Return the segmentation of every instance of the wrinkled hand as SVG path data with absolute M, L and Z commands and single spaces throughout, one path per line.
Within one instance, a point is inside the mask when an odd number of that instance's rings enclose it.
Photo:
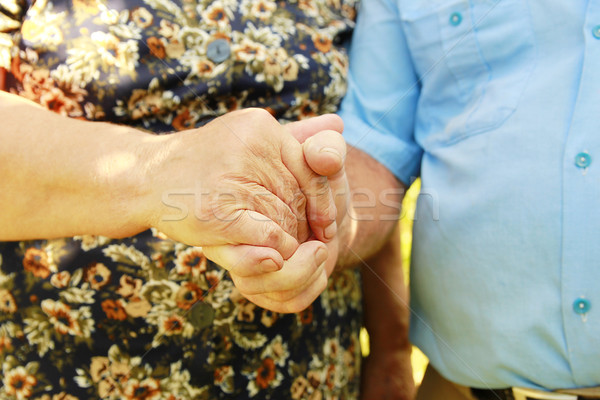
M 290 258 L 298 248 L 299 242 L 307 240 L 312 233 L 320 241 L 330 240 L 337 230 L 334 221 L 335 207 L 327 179 L 312 171 L 304 159 L 302 145 L 289 134 L 289 128 L 281 125 L 265 110 L 247 109 L 226 114 L 201 128 L 174 135 L 150 137 L 151 153 L 149 170 L 153 180 L 148 186 L 154 189 L 149 195 L 150 206 L 149 224 L 173 239 L 192 245 L 202 246 L 232 244 L 259 246 L 274 250 L 262 259 L 260 252 L 251 252 L 253 265 L 259 265 L 259 270 L 268 271 L 279 269 L 285 259 Z M 323 121 L 322 125 L 329 129 L 335 128 L 335 123 Z
M 301 244 L 293 255 L 284 261 L 281 271 L 274 267 L 266 270 L 263 265 L 256 265 L 255 260 L 276 257 L 275 251 L 269 248 L 244 245 L 232 246 L 233 245 L 203 247 L 205 255 L 228 270 L 238 290 L 249 300 L 261 307 L 278 312 L 298 312 L 309 306 L 326 288 L 328 278 L 336 264 L 340 237 L 336 235 L 326 243 L 318 240 L 309 240 Z M 288 124 L 288 128 L 297 141 L 303 143 L 304 158 L 315 173 L 327 177 L 337 211 L 335 224 L 342 224 L 345 217 L 349 196 L 348 184 L 343 166 L 346 148 L 341 133 L 343 126 L 341 119 L 333 114 Z M 337 125 L 332 129 L 331 124 Z

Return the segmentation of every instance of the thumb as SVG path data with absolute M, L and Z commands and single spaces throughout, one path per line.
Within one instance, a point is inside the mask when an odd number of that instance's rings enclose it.
M 348 209 L 350 192 L 349 184 L 344 165 L 346 157 L 346 144 L 341 135 L 337 132 L 329 130 L 327 131 L 322 131 L 307 139 L 303 144 L 304 157 L 307 163 L 312 170 L 319 175 L 326 176 L 335 202 L 337 213 L 337 222 L 340 224 Z
M 343 121 L 337 114 L 325 114 L 316 117 L 293 122 L 285 125 L 293 136 L 302 144 L 305 140 L 319 132 L 325 130 L 332 130 L 340 134 L 343 132 Z
M 338 132 L 331 130 L 324 130 L 308 138 L 303 144 L 304 158 L 311 169 L 317 174 L 331 178 L 343 171 L 345 156 L 346 158 L 346 144 L 343 138 Z

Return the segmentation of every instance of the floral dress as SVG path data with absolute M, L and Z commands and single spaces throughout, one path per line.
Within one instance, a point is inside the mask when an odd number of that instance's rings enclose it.
M 60 400 L 87 399 L 352 399 L 357 397 L 360 363 L 359 333 L 362 313 L 359 272 L 350 270 L 333 276 L 326 291 L 305 311 L 295 314 L 278 314 L 260 308 L 242 298 L 225 270 L 205 258 L 201 249 L 172 241 L 151 229 L 133 237 L 119 240 L 96 236 L 0 243 L 0 398 Z M 0 86 L 68 117 L 128 124 L 157 134 L 197 127 L 228 111 L 248 107 L 264 107 L 281 120 L 292 120 L 335 111 L 345 89 L 347 58 L 344 46 L 354 25 L 355 0 L 235 1 L 173 0 L 0 0 Z

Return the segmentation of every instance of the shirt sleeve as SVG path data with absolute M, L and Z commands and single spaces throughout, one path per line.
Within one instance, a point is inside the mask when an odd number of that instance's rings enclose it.
M 413 66 L 396 4 L 386 0 L 363 0 L 359 12 L 356 29 L 353 35 L 350 53 L 350 68 L 348 78 L 348 91 L 339 112 L 344 121 L 344 136 L 348 144 L 365 152 L 385 166 L 407 186 L 419 175 L 422 150 L 414 138 L 415 113 L 420 90 L 419 82 Z
M 2 0 L 0 3 L 0 68 L 4 68 L 10 71 L 11 60 L 11 56 L 16 44 L 16 36 L 19 32 L 21 25 L 25 7 L 23 2 L 19 0 Z

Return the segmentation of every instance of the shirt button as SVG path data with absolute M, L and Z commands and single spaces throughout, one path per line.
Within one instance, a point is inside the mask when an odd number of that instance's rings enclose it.
M 208 44 L 207 49 L 207 57 L 215 63 L 219 63 L 229 58 L 230 54 L 230 49 L 229 42 L 225 39 L 216 39 Z
M 575 159 L 575 163 L 577 167 L 582 168 L 587 168 L 591 163 L 591 156 L 586 152 L 581 152 L 576 155 Z
M 451 14 L 449 20 L 450 24 L 454 26 L 458 26 L 462 21 L 462 17 L 461 13 L 457 12 L 455 12 Z
M 591 305 L 590 301 L 584 298 L 580 298 L 576 300 L 575 300 L 573 304 L 573 309 L 575 313 L 580 314 L 585 314 L 590 310 L 591 306 Z
M 600 39 L 600 25 L 596 25 L 592 30 L 592 32 L 593 36 L 597 39 Z

